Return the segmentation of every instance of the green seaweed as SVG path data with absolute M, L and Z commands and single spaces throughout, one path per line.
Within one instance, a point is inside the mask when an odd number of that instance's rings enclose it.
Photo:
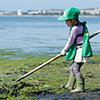
M 34 96 L 37 95 L 55 94 L 59 94 L 68 92 L 70 91 L 60 87 L 60 84 L 67 84 L 69 77 L 70 69 L 70 65 L 72 61 L 65 61 L 65 57 L 61 57 L 58 59 L 47 65 L 46 66 L 30 75 L 19 82 L 17 83 L 14 81 L 23 75 L 37 67 L 52 58 L 48 57 L 49 58 L 35 58 L 37 57 L 29 59 L 11 60 L 2 60 L 1 58 L 0 63 L 0 99 L 15 100 L 31 100 L 38 99 Z M 92 91 L 98 91 L 100 88 L 100 75 L 99 77 L 100 71 L 100 56 L 98 55 L 94 55 L 96 56 L 91 57 L 89 63 L 85 63 L 82 67 L 81 69 L 82 73 L 85 78 L 85 88 L 87 92 Z M 1 86 L 4 85 L 8 88 L 10 92 L 8 92 Z M 77 98 L 79 98 L 78 96 Z

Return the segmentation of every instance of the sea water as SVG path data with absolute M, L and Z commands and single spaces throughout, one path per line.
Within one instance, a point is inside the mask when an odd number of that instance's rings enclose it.
M 57 20 L 57 17 L 0 17 L 0 48 L 1 52 L 3 50 L 7 52 L 11 51 L 17 55 L 19 55 L 19 56 L 7 55 L 6 56 L 2 55 L 1 54 L 0 58 L 6 58 L 8 57 L 10 59 L 23 59 L 22 55 L 26 55 L 25 54 L 38 57 L 41 55 L 43 56 L 41 57 L 50 56 L 55 56 L 60 53 L 63 48 L 67 42 L 69 31 L 69 27 L 64 23 L 66 22 L 61 22 Z M 100 17 L 81 17 L 79 19 L 81 22 L 85 21 L 87 22 L 87 26 L 89 30 L 90 35 L 91 35 L 97 31 L 100 30 Z M 93 51 L 94 54 L 99 55 L 100 55 L 100 34 L 94 37 L 90 40 Z M 24 58 L 26 58 L 25 56 Z

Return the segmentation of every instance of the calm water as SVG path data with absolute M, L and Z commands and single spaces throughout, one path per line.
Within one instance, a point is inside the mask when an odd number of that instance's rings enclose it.
M 0 17 L 0 50 L 3 50 L 7 52 L 11 51 L 15 53 L 16 55 L 23 55 L 27 54 L 32 56 L 41 56 L 39 55 L 45 56 L 46 53 L 49 56 L 56 56 L 57 53 L 58 55 L 66 43 L 66 39 L 68 38 L 69 27 L 66 26 L 65 22 L 59 22 L 57 19 L 57 17 Z M 100 30 L 100 17 L 82 17 L 81 16 L 80 21 L 87 21 L 87 25 L 89 29 L 90 34 L 92 34 L 97 31 Z M 100 35 L 98 35 L 96 36 L 90 40 L 92 45 L 93 53 L 96 54 L 100 55 Z M 7 58 L 15 59 L 20 58 L 16 56 L 16 57 L 9 55 L 3 56 L 1 54 L 1 58 Z M 21 56 L 20 57 L 21 58 Z

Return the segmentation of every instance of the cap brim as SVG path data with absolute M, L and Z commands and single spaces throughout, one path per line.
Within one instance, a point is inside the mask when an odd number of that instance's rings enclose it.
M 57 18 L 59 21 L 64 21 L 69 19 L 64 16 L 62 16 Z

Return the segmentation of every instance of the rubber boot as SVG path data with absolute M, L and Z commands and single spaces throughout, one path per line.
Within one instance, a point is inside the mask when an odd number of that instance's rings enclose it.
M 67 85 L 65 85 L 65 88 L 70 89 L 70 90 L 73 89 L 76 81 L 76 78 L 75 77 L 70 75 L 69 80 Z
M 75 92 L 85 92 L 84 87 L 84 78 L 78 78 L 80 79 L 76 79 L 77 85 L 76 89 L 72 90 L 70 91 L 74 93 Z

